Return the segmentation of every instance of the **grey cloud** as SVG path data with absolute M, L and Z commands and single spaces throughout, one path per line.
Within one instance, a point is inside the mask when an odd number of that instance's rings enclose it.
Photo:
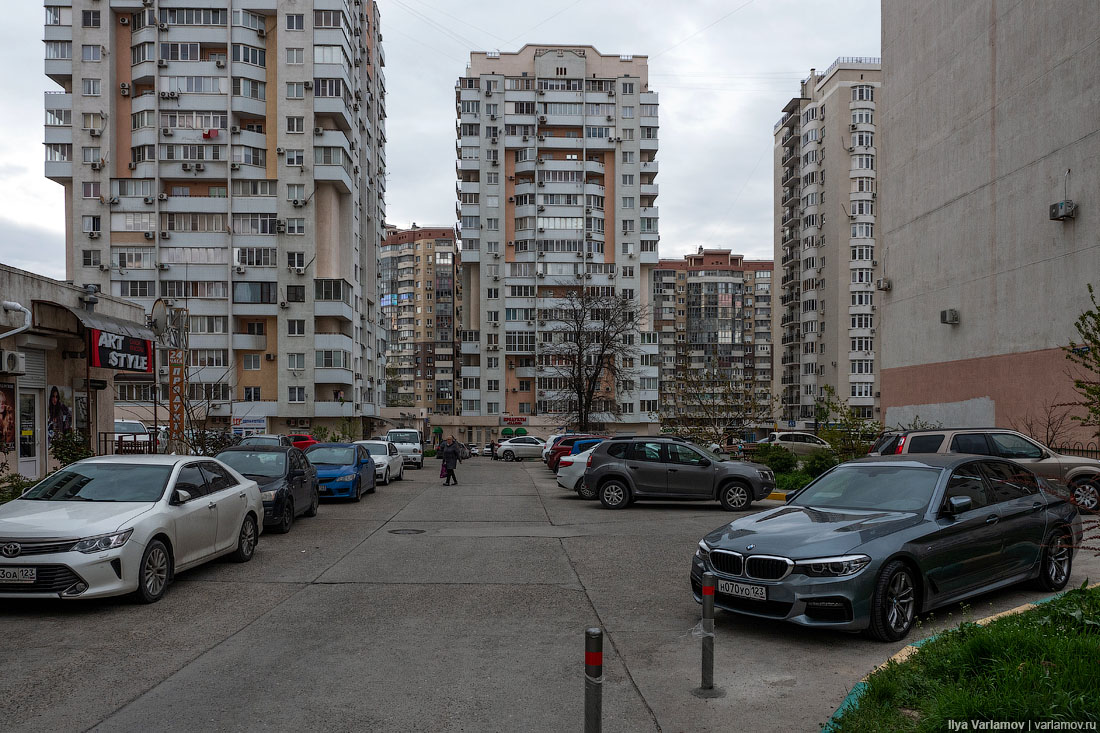
M 6 217 L 0 217 L 0 263 L 57 279 L 65 279 L 64 233 L 26 224 Z

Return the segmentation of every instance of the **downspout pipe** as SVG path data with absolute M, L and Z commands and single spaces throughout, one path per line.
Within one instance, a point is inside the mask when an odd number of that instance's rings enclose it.
M 12 301 L 3 301 L 0 304 L 5 312 L 10 311 L 21 311 L 24 315 L 24 323 L 23 325 L 5 333 L 0 334 L 0 340 L 19 334 L 30 329 L 32 324 L 32 312 L 20 304 Z

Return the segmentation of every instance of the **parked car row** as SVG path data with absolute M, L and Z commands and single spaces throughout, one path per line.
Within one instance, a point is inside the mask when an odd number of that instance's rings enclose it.
M 163 596 L 176 573 L 225 555 L 240 563 L 251 560 L 261 531 L 288 532 L 298 516 L 316 517 L 321 497 L 360 499 L 364 493 L 375 492 L 376 482 L 403 478 L 404 460 L 392 442 L 322 443 L 314 441 L 304 450 L 284 443 L 285 435 L 273 443 L 261 440 L 227 448 L 214 457 L 148 454 L 101 456 L 78 461 L 48 476 L 16 499 L 0 506 L 0 598 L 87 598 L 131 594 L 144 603 L 156 602 Z

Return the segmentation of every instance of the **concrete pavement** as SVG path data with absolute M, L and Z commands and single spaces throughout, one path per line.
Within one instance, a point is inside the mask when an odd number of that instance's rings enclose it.
M 251 564 L 216 562 L 181 575 L 162 602 L 146 607 L 119 600 L 80 603 L 7 602 L 1 611 L 0 719 L 5 730 L 300 730 L 561 731 L 582 727 L 583 629 L 591 624 L 605 627 L 605 730 L 817 730 L 856 681 L 903 645 L 718 614 L 715 682 L 728 693 L 721 699 L 701 700 L 690 695 L 699 678 L 699 642 L 690 632 L 700 616 L 686 579 L 697 538 L 732 517 L 714 504 L 641 504 L 615 513 L 561 490 L 540 462 L 504 463 L 476 457 L 460 466 L 458 487 L 441 487 L 434 462 L 356 503 L 325 503 L 315 519 L 299 519 L 289 535 L 264 535 Z M 971 602 L 974 619 L 1039 597 L 1039 593 L 1016 589 Z M 959 609 L 926 620 L 911 640 L 963 619 Z M 1100 574 L 1097 558 L 1079 556 L 1071 584 Z

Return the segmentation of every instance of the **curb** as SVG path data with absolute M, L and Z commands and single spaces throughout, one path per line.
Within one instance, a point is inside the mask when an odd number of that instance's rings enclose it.
M 858 708 L 860 699 L 868 686 L 868 680 L 872 675 L 892 662 L 901 663 L 917 652 L 921 646 L 938 637 L 938 633 L 907 645 L 887 660 L 874 668 L 871 672 L 856 683 L 822 728 L 823 733 L 829 733 L 835 730 L 835 724 L 841 715 L 851 709 Z M 1051 596 L 1024 604 L 980 619 L 973 623 L 983 626 L 1001 618 L 1027 611 L 1058 598 L 1067 591 L 1064 590 Z M 1100 581 L 1087 586 L 1088 590 L 1100 587 Z
M 773 491 L 766 498 L 769 500 L 785 501 L 787 496 L 786 492 Z

